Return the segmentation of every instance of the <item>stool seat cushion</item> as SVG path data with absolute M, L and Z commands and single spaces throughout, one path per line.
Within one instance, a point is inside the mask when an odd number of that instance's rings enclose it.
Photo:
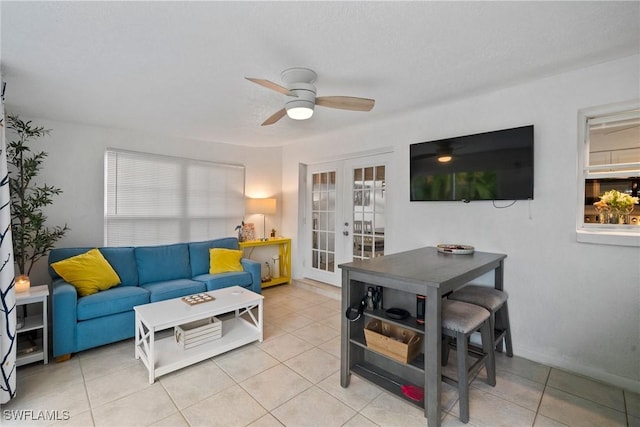
M 479 306 L 458 301 L 452 301 L 446 299 L 442 301 L 442 327 L 443 331 L 450 331 L 468 334 L 479 328 L 480 325 L 490 317 L 490 313 L 485 309 Z
M 489 287 L 477 285 L 468 285 L 454 292 L 448 296 L 449 299 L 473 304 L 483 307 L 493 312 L 503 305 L 508 298 L 508 294 L 504 291 L 502 291 Z

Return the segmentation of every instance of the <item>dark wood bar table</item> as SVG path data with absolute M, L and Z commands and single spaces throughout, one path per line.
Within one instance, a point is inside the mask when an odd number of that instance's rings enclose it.
M 443 296 L 494 269 L 494 285 L 496 289 L 503 290 L 504 254 L 477 252 L 470 254 L 440 253 L 436 247 L 426 247 L 409 251 L 341 264 L 342 274 L 342 302 L 343 314 L 351 307 L 357 308 L 370 287 L 382 291 L 383 307 L 373 310 L 365 309 L 359 317 L 356 311 L 351 311 L 352 322 L 343 315 L 341 335 L 341 387 L 348 387 L 352 372 L 424 409 L 430 427 L 441 426 L 441 301 Z M 424 334 L 422 354 L 406 364 L 385 356 L 367 347 L 364 335 L 366 324 L 373 320 L 379 320 Z M 403 395 L 399 384 L 410 384 L 424 387 L 425 395 L 424 400 L 414 401 Z M 426 295 L 425 325 L 416 323 L 416 295 Z M 398 307 L 409 311 L 411 316 L 402 320 L 396 320 L 386 317 L 385 310 L 391 307 Z

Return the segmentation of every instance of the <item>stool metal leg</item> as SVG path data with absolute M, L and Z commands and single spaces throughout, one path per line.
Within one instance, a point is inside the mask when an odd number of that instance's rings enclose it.
M 469 384 L 467 360 L 467 353 L 468 349 L 467 344 L 467 337 L 462 333 L 457 333 L 456 339 L 457 345 L 456 353 L 457 357 L 458 386 L 460 419 L 463 423 L 467 423 L 469 420 Z
M 489 319 L 490 323 L 491 332 L 491 336 L 494 343 L 494 347 L 496 352 L 502 352 L 503 350 L 503 339 L 497 340 L 496 339 L 496 335 L 498 335 L 496 332 L 496 316 L 500 313 L 501 313 L 500 309 L 495 313 L 491 313 L 491 315 Z
M 486 355 L 485 362 L 485 367 L 487 374 L 487 383 L 492 386 L 496 386 L 496 376 L 495 355 L 493 349 L 494 344 L 493 341 L 493 333 L 494 331 L 491 325 L 491 322 L 487 321 L 483 325 L 481 329 L 481 337 L 482 341 L 483 351 Z
M 490 319 L 492 324 L 492 331 L 495 331 L 496 323 L 496 317 L 499 316 L 500 324 L 501 328 L 504 333 L 501 339 L 495 341 L 495 350 L 498 352 L 502 352 L 505 345 L 506 345 L 506 353 L 508 357 L 513 357 L 513 353 L 511 336 L 510 325 L 507 302 L 505 301 L 503 305 L 493 314 Z
M 504 339 L 506 346 L 506 353 L 508 357 L 513 357 L 513 353 L 512 344 L 510 322 L 509 320 L 508 305 L 506 300 L 503 306 L 500 311 L 501 315 L 501 322 L 505 328 L 505 332 Z
M 450 349 L 450 338 L 447 336 L 443 336 L 442 344 L 441 359 L 441 366 L 447 366 L 448 362 L 449 355 Z

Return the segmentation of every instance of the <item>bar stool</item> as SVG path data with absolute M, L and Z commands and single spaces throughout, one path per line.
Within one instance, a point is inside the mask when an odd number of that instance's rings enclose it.
M 513 353 L 507 301 L 508 297 L 507 292 L 498 290 L 487 286 L 472 285 L 468 285 L 452 293 L 448 297 L 449 299 L 468 303 L 480 306 L 488 310 L 491 314 L 491 329 L 494 335 L 494 344 L 497 352 L 501 352 L 503 348 L 503 338 L 506 345 L 506 353 L 508 357 L 512 357 Z M 496 314 L 499 313 L 500 329 L 496 331 Z
M 482 366 L 483 362 L 487 373 L 487 383 L 494 387 L 496 383 L 495 359 L 490 322 L 490 313 L 485 309 L 479 306 L 458 301 L 442 299 L 442 332 L 444 340 L 443 347 L 443 363 L 448 359 L 450 338 L 455 338 L 457 343 L 457 380 L 443 375 L 442 380 L 458 387 L 460 419 L 464 424 L 469 421 L 469 385 Z M 468 354 L 468 340 L 471 334 L 480 330 L 483 350 L 482 355 L 472 354 L 478 359 L 469 367 Z

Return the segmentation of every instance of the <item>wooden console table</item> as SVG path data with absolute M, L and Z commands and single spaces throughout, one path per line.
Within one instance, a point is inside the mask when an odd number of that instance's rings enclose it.
M 270 238 L 266 241 L 260 240 L 255 240 L 239 242 L 240 249 L 244 249 L 251 248 L 269 246 L 278 246 L 279 259 L 280 269 L 278 278 L 272 278 L 271 280 L 262 283 L 262 288 L 282 284 L 289 283 L 291 279 L 291 239 L 289 238 L 275 237 L 277 238 Z
M 342 317 L 341 350 L 341 387 L 348 387 L 351 373 L 356 374 L 408 401 L 423 408 L 429 426 L 441 426 L 441 301 L 443 296 L 488 272 L 495 270 L 495 288 L 503 290 L 503 265 L 506 255 L 480 252 L 464 255 L 441 253 L 434 246 L 369 259 L 359 260 L 338 266 L 342 269 L 342 307 L 343 313 L 350 307 L 357 306 L 370 286 L 383 286 L 383 310 L 365 310 L 362 316 L 353 322 Z M 363 330 L 367 322 L 377 319 L 425 334 L 423 353 L 407 365 L 367 348 Z M 397 383 L 424 386 L 425 398 L 418 402 L 406 398 Z M 425 325 L 419 325 L 416 321 L 416 295 L 426 295 Z M 386 317 L 384 310 L 391 307 L 400 307 L 409 311 L 412 316 L 403 320 L 393 320 Z

